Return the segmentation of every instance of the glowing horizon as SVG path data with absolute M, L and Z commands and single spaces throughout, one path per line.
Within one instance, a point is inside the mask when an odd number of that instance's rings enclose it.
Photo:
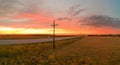
M 26 28 L 28 29 L 22 28 L 18 28 L 4 27 L 0 27 L 0 30 L 1 34 L 53 34 L 53 29 L 51 28 L 38 29 Z M 63 35 L 61 34 L 66 35 L 64 34 L 68 35 L 73 34 L 80 34 L 78 32 L 76 33 L 74 31 L 62 29 L 56 29 L 56 34 L 60 35 L 58 34 Z
M 0 27 L 0 31 L 1 33 L 0 34 L 53 34 L 53 29 L 51 28 L 43 28 L 39 29 L 31 28 L 19 28 L 5 27 Z M 98 32 L 95 31 L 91 29 L 91 31 L 87 30 L 82 29 L 84 30 L 82 31 L 78 31 L 80 30 L 75 31 L 77 30 L 65 29 L 59 29 L 61 28 L 58 29 L 57 27 L 56 31 L 56 35 L 75 35 L 88 34 L 114 34 L 114 32 L 111 32 L 114 30 L 110 29 L 106 31 L 106 29 L 103 29 L 97 30 Z M 103 32 L 101 32 L 101 30 L 105 31 Z M 107 33 L 110 32 L 112 33 Z M 120 33 L 115 33 L 118 34 Z

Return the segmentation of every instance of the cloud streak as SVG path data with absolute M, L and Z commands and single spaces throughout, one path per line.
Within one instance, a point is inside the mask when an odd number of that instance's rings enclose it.
M 87 9 L 82 9 L 81 10 L 80 5 L 75 5 L 77 6 L 70 7 L 68 13 L 70 16 L 76 16 L 80 14 L 82 12 L 86 10 Z
M 0 15 L 5 16 L 7 16 L 12 15 L 10 16 L 14 15 L 13 16 L 17 14 L 26 13 L 38 13 L 40 11 L 40 7 L 42 6 L 40 6 L 42 2 L 42 0 L 34 0 L 36 1 L 30 0 L 0 0 Z
M 81 20 L 80 22 L 82 22 L 82 24 L 88 26 L 101 27 L 107 27 L 120 28 L 120 19 L 118 18 L 113 18 L 108 16 L 100 15 L 93 15 L 88 17 L 87 17 Z
M 82 12 L 86 10 L 87 9 L 82 9 L 81 10 L 80 5 L 78 5 L 70 7 L 67 13 L 68 13 L 68 16 L 59 18 L 56 20 L 65 20 L 72 21 L 74 18 L 75 17 L 81 13 Z
M 62 18 L 58 18 L 56 19 L 61 21 L 62 20 L 66 20 L 71 21 L 72 19 L 73 18 L 64 17 Z

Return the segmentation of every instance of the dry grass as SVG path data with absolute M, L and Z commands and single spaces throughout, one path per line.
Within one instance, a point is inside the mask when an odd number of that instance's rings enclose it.
M 45 42 L 47 43 L 42 43 L 30 44 L 14 45 L 4 45 L 0 46 L 0 65 L 49 65 L 53 63 L 51 58 L 50 57 L 51 53 L 54 53 L 54 50 L 52 48 L 52 42 Z M 79 39 L 69 39 L 67 40 L 57 41 L 56 43 L 57 49 L 59 49 L 63 47 L 64 46 L 69 45 L 75 41 Z
M 86 37 L 82 38 L 83 39 L 79 38 L 66 40 L 60 41 L 55 42 L 57 43 L 57 49 L 55 50 L 52 49 L 52 44 L 50 44 L 51 42 L 44 43 L 32 44 L 26 45 L 28 44 L 22 45 L 16 45 L 0 46 L 0 65 L 120 65 L 120 38 L 118 37 Z
M 71 65 L 120 65 L 120 38 L 118 37 L 87 37 L 85 38 L 84 38 L 81 40 L 75 42 L 75 43 L 65 47 L 60 50 L 57 51 L 56 54 L 59 59 L 62 60 L 63 61 L 60 61 L 62 64 L 64 62 L 61 62 L 64 61 L 65 64 L 63 65 L 68 65 L 66 64 Z

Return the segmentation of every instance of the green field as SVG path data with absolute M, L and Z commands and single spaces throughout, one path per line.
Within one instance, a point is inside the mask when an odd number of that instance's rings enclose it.
M 30 44 L 12 45 L 1 45 L 0 48 L 0 65 L 120 65 L 120 38 L 118 37 L 91 37 L 87 36 L 89 37 L 78 38 L 65 40 L 59 41 L 56 42 L 56 46 L 57 46 L 55 50 L 52 49 L 52 42 L 40 43 L 34 44 Z

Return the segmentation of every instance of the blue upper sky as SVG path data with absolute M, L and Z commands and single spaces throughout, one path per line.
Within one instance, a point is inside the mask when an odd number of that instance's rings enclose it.
M 63 14 L 61 13 L 65 14 L 69 9 L 69 8 L 79 6 L 77 5 L 81 6 L 78 8 L 85 9 L 87 10 L 83 13 L 86 14 L 98 14 L 109 15 L 113 17 L 120 17 L 120 12 L 119 14 L 120 8 L 120 0 L 8 0 L 10 1 L 6 0 L 0 0 L 0 14 L 2 14 L 6 13 L 11 14 L 11 12 L 15 12 L 14 11 L 19 13 L 24 12 L 35 12 L 43 10 L 44 11 L 54 14 L 58 17 L 60 16 L 57 16 Z M 9 10 L 10 12 L 10 13 L 7 11 L 5 10 Z M 2 12 L 3 11 L 5 12 Z
M 70 1 L 66 0 L 44 0 L 43 5 L 42 7 L 47 10 L 49 9 L 49 11 L 53 11 L 55 13 L 64 11 L 62 12 L 64 12 L 70 8 L 70 7 L 74 7 L 78 5 L 80 5 L 80 8 L 82 9 L 86 9 L 88 10 L 84 13 L 87 14 L 99 14 L 108 15 L 114 17 L 119 17 L 120 19 L 120 12 L 119 14 L 120 10 L 120 0 L 68 0 Z
M 120 19 L 120 0 L 107 0 L 111 2 L 110 3 L 112 7 L 111 7 L 113 11 L 111 14 L 116 17 L 119 17 Z

